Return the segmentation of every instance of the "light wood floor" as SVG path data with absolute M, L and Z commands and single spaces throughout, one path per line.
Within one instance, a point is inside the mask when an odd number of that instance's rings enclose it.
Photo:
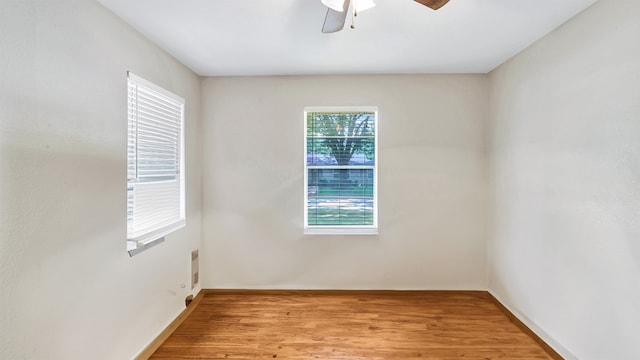
M 533 339 L 510 321 L 485 292 L 392 292 L 236 291 L 208 292 L 191 314 L 153 355 L 150 359 L 326 359 L 482 359 L 553 359 Z

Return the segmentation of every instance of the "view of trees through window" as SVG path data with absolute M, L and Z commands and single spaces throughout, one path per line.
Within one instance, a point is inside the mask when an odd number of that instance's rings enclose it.
M 375 157 L 375 129 L 376 113 L 371 111 L 359 112 L 306 112 L 307 147 L 307 225 L 312 226 L 358 225 L 371 226 L 375 225 Z

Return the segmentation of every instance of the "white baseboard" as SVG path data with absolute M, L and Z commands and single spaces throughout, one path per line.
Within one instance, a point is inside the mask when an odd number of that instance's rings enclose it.
M 578 360 L 578 358 L 567 349 L 548 334 L 527 317 L 520 312 L 515 309 L 506 302 L 499 296 L 489 289 L 488 292 L 508 310 L 523 323 L 541 339 L 552 348 L 561 356 L 566 360 Z

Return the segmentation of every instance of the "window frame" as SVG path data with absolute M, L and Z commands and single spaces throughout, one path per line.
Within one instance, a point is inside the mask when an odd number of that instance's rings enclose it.
M 131 257 L 164 241 L 165 236 L 177 230 L 186 226 L 185 158 L 185 100 L 181 97 L 133 73 L 128 71 L 127 76 L 127 160 L 127 250 Z M 175 151 L 178 153 L 176 157 L 179 163 L 177 167 L 178 173 L 173 180 L 158 176 L 155 180 L 147 180 L 139 178 L 136 171 L 136 181 L 132 184 L 158 184 L 175 182 L 179 193 L 177 197 L 180 204 L 173 204 L 174 209 L 178 208 L 179 214 L 172 223 L 159 224 L 134 237 L 130 234 L 129 198 L 133 190 L 129 170 L 129 164 L 132 160 L 130 156 L 131 139 L 132 131 L 138 136 L 137 123 L 138 90 L 136 88 L 135 108 L 135 129 L 131 131 L 132 123 L 132 117 L 130 110 L 132 103 L 132 96 L 130 89 L 132 82 L 136 86 L 142 86 L 155 93 L 159 96 L 153 98 L 154 101 L 164 100 L 164 104 L 174 105 L 178 105 L 180 113 L 179 118 L 179 128 L 177 136 L 178 145 Z M 140 163 L 137 157 L 133 161 L 137 170 Z M 136 154 L 138 150 L 138 143 L 135 142 Z
M 378 107 L 374 106 L 309 106 L 304 108 L 304 139 L 303 137 L 304 148 L 304 221 L 303 226 L 305 235 L 377 235 L 379 232 L 378 219 L 378 169 L 379 165 L 378 158 L 378 134 L 379 112 Z M 307 143 L 308 136 L 307 127 L 308 114 L 313 112 L 336 113 L 343 112 L 349 112 L 353 113 L 362 112 L 374 113 L 374 154 L 373 177 L 373 225 L 309 225 L 309 219 L 308 215 L 309 209 L 308 183 L 309 169 L 307 155 L 308 148 Z M 352 169 L 362 168 L 362 166 L 354 165 Z

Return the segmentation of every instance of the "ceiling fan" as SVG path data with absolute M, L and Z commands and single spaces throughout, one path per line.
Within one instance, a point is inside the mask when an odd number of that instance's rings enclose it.
M 375 6 L 374 0 L 321 0 L 324 5 L 328 7 L 327 13 L 325 19 L 322 29 L 322 33 L 331 33 L 339 31 L 343 29 L 348 11 L 351 8 L 354 18 L 360 12 Z M 434 10 L 437 10 L 446 4 L 450 0 L 414 0 Z M 355 28 L 355 26 L 352 19 L 351 28 Z M 351 1 L 353 1 L 353 6 L 351 6 Z

